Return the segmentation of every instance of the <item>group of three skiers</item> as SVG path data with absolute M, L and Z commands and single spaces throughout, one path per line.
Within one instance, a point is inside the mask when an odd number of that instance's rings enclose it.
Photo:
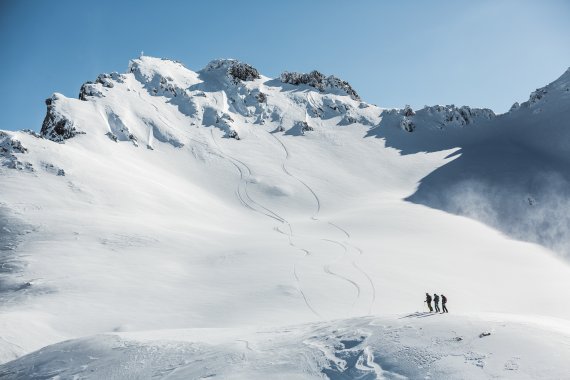
M 442 307 L 443 311 L 440 310 L 439 305 L 440 297 L 436 294 L 433 295 L 433 300 L 435 309 L 435 313 L 436 312 L 448 313 L 447 306 L 446 308 L 447 299 L 445 295 L 441 294 L 441 297 Z M 427 303 L 430 313 L 434 311 L 431 304 L 432 300 L 432 296 L 428 293 L 426 293 L 426 298 L 425 302 Z

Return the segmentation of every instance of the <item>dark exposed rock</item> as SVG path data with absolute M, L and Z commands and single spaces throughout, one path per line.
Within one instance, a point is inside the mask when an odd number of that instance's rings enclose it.
M 137 147 L 139 146 L 137 137 L 133 134 L 131 132 L 128 136 L 129 140 L 132 142 L 135 147 Z
M 344 126 L 356 123 L 359 121 L 354 117 L 348 114 L 345 114 L 341 120 L 339 121 L 338 125 L 343 126 Z
M 34 171 L 33 166 L 31 163 L 20 160 L 19 154 L 24 154 L 29 151 L 21 144 L 21 142 L 13 138 L 8 134 L 0 131 L 0 166 L 6 167 L 10 169 L 23 170 L 27 171 L 32 172 Z
M 240 80 L 241 81 L 250 81 L 261 78 L 258 72 L 255 68 L 248 64 L 238 61 L 234 61 L 230 66 L 228 70 L 228 74 L 236 81 Z
M 540 88 L 531 93 L 530 96 L 529 101 L 528 101 L 530 105 L 532 105 L 539 102 L 548 92 L 547 88 L 545 86 L 544 88 Z
M 338 89 L 345 93 L 355 100 L 360 100 L 360 98 L 354 89 L 350 85 L 349 83 L 332 75 L 327 77 L 318 71 L 315 70 L 309 73 L 285 72 L 281 74 L 280 78 L 281 82 L 295 85 L 299 85 L 303 84 L 311 86 L 322 92 L 333 89 Z
M 89 81 L 87 82 L 86 82 L 81 86 L 80 91 L 78 98 L 81 100 L 86 101 L 88 96 L 103 97 L 102 93 L 93 82 Z
M 206 71 L 225 70 L 228 77 L 234 84 L 238 84 L 243 81 L 250 81 L 261 78 L 259 72 L 252 66 L 246 63 L 233 59 L 218 59 L 212 61 L 208 64 L 204 70 Z
M 415 113 L 412 108 L 408 105 L 407 104 L 403 110 L 403 115 L 407 117 L 414 116 L 415 114 Z
M 116 81 L 120 83 L 124 83 L 124 77 L 120 74 L 114 72 L 109 74 L 105 73 L 101 74 L 96 78 L 95 83 L 99 83 L 103 85 L 103 87 L 111 88 L 115 87 L 112 81 Z
M 115 72 L 109 74 L 105 73 L 101 74 L 96 78 L 95 82 L 88 81 L 84 83 L 81 87 L 79 95 L 79 99 L 86 101 L 88 96 L 104 97 L 104 96 L 101 90 L 101 86 L 107 88 L 113 88 L 114 86 L 113 80 L 119 83 L 124 83 L 124 76 Z
M 117 142 L 118 142 L 118 137 L 114 134 L 111 132 L 107 132 L 105 135 L 111 139 L 112 141 Z
M 42 167 L 45 171 L 58 176 L 65 176 L 65 171 L 62 169 L 50 163 L 42 162 L 41 165 Z
M 240 140 L 240 138 L 236 130 L 230 129 L 227 133 L 227 137 L 230 138 L 237 139 L 235 140 Z
M 408 117 L 404 117 L 401 121 L 400 126 L 402 129 L 408 132 L 413 132 L 415 129 L 415 125 Z
M 81 132 L 76 129 L 73 122 L 67 118 L 57 110 L 56 103 L 58 99 L 58 95 L 54 94 L 51 98 L 46 99 L 47 111 L 40 132 L 41 136 L 55 142 L 62 142 L 65 140 L 85 132 Z
M 29 129 L 25 129 L 21 131 L 24 132 L 36 138 L 44 139 L 43 138 L 43 136 L 42 136 L 35 131 Z
M 441 130 L 451 127 L 462 127 L 482 121 L 491 120 L 496 116 L 492 110 L 488 109 L 471 108 L 467 106 L 457 107 L 454 105 L 441 106 L 443 105 L 437 105 L 433 106 L 427 106 L 414 112 L 408 105 L 403 109 L 398 109 L 386 110 L 382 112 L 382 125 L 395 125 L 408 132 L 412 132 L 417 128 L 415 127 Z
M 27 153 L 28 149 L 23 146 L 20 141 L 10 137 L 11 136 L 3 132 L 0 132 L 0 154 L 23 153 Z
M 303 135 L 308 131 L 313 131 L 314 129 L 310 126 L 309 126 L 307 122 L 303 121 L 298 123 L 300 126 L 301 132 Z
M 256 96 L 257 101 L 260 103 L 266 103 L 267 101 L 267 95 L 265 93 L 261 92 L 259 92 Z

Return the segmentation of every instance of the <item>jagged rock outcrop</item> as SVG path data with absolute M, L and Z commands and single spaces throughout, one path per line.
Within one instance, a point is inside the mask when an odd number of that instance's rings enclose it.
M 23 146 L 19 140 L 13 138 L 8 134 L 0 130 L 0 154 L 13 153 L 27 153 L 28 149 Z
M 309 126 L 307 122 L 303 121 L 301 121 L 297 123 L 297 125 L 300 129 L 302 135 L 309 131 L 313 131 L 314 129 L 310 126 Z
M 415 114 L 415 113 L 412 108 L 408 105 L 406 105 L 402 111 L 404 116 L 407 117 L 414 116 Z
M 565 99 L 570 101 L 570 67 L 564 74 L 555 81 L 543 87 L 537 89 L 531 93 L 528 100 L 517 107 L 512 106 L 511 111 L 514 111 L 518 109 L 530 108 L 535 113 L 541 112 L 544 105 L 548 103 L 551 99 L 555 99 L 558 101 Z
M 58 142 L 62 142 L 79 134 L 85 133 L 77 130 L 74 125 L 73 121 L 69 120 L 67 117 L 57 110 L 56 103 L 59 95 L 55 94 L 45 100 L 47 107 L 47 112 L 40 131 L 41 136 L 52 141 Z
M 23 146 L 20 141 L 12 137 L 10 134 L 0 131 L 0 165 L 10 169 L 23 170 L 33 172 L 33 167 L 31 163 L 20 160 L 17 155 L 27 153 L 28 149 Z
M 413 111 L 410 106 L 398 110 L 394 109 L 384 111 L 382 114 L 383 119 L 382 124 L 396 124 L 402 129 L 408 132 L 414 132 L 416 128 L 439 129 L 445 129 L 451 127 L 464 127 L 477 122 L 494 119 L 496 115 L 492 110 L 488 109 L 471 108 L 467 106 L 456 107 L 455 105 L 449 105 L 445 106 L 437 105 L 435 106 L 427 106 L 417 111 Z
M 400 128 L 408 132 L 413 132 L 415 129 L 415 125 L 408 117 L 405 117 L 401 120 L 400 124 Z
M 257 92 L 256 99 L 257 99 L 259 103 L 266 103 L 267 101 L 267 95 L 265 93 L 261 92 L 259 92 L 258 94 Z
M 231 59 L 218 59 L 212 61 L 206 66 L 205 71 L 211 71 L 218 70 L 222 69 L 226 71 L 226 75 L 233 83 L 238 84 L 243 81 L 250 81 L 261 78 L 257 69 L 250 65 L 246 63 L 237 60 Z
M 87 81 L 81 86 L 78 98 L 83 101 L 87 101 L 89 96 L 90 97 L 103 97 L 103 93 L 99 90 L 97 85 L 90 81 Z
M 78 98 L 83 101 L 87 101 L 89 96 L 100 97 L 104 96 L 102 87 L 105 88 L 113 88 L 114 86 L 113 80 L 119 83 L 124 83 L 124 75 L 114 72 L 109 74 L 105 73 L 101 74 L 96 78 L 95 82 L 89 81 L 86 82 L 81 86 Z
M 315 88 L 322 92 L 329 90 L 339 90 L 350 96 L 354 100 L 360 100 L 360 98 L 354 89 L 350 85 L 349 83 L 332 75 L 327 77 L 318 71 L 314 70 L 309 73 L 287 72 L 283 72 L 280 76 L 280 80 L 282 83 L 286 83 L 294 85 L 299 85 L 304 84 Z

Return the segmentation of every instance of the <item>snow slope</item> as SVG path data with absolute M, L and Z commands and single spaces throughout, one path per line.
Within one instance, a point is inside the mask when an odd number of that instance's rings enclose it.
M 13 361 L 0 368 L 0 378 L 29 379 L 61 378 L 102 379 L 118 378 L 127 379 L 201 379 L 212 378 L 235 379 L 426 379 L 486 379 L 490 378 L 545 379 L 564 379 L 570 372 L 570 326 L 569 322 L 540 318 L 518 319 L 508 315 L 479 315 L 475 316 L 453 315 L 438 316 L 427 313 L 413 313 L 404 316 L 365 317 L 293 326 L 277 329 L 189 329 L 126 333 L 113 333 L 59 343 Z
M 422 149 L 419 139 L 404 139 L 422 134 L 419 123 L 413 133 L 383 125 L 383 110 L 362 101 L 345 81 L 321 75 L 286 75 L 288 83 L 262 76 L 253 67 L 233 60 L 216 60 L 196 73 L 173 61 L 142 57 L 131 62 L 128 74 L 104 74 L 82 87 L 78 100 L 55 94 L 50 98 L 41 136 L 33 132 L 3 132 L 0 136 L 0 217 L 2 242 L 0 284 L 0 358 L 4 363 L 56 342 L 100 333 L 192 328 L 222 336 L 229 329 L 277 330 L 274 326 L 299 324 L 298 331 L 312 332 L 311 323 L 324 323 L 329 328 L 367 324 L 369 319 L 321 322 L 372 315 L 405 314 L 421 308 L 425 291 L 447 294 L 450 311 L 467 314 L 487 312 L 568 320 L 570 316 L 570 270 L 569 265 L 543 246 L 517 241 L 477 221 L 403 200 L 421 193 L 429 177 L 462 160 L 453 136 L 472 135 L 473 142 L 493 129 L 484 122 L 500 119 L 484 111 L 474 111 L 474 120 L 481 116 L 480 129 L 457 125 L 446 128 L 445 144 L 435 149 Z M 74 350 L 89 352 L 92 344 L 104 351 L 123 339 L 112 335 L 70 342 Z M 555 350 L 542 330 L 529 327 L 538 350 L 569 357 L 561 342 Z M 1 367 L 8 379 L 14 369 L 39 360 L 35 354 Z M 461 361 L 448 368 L 449 376 L 464 369 L 470 378 L 471 364 Z M 51 363 L 44 372 L 79 370 Z M 547 368 L 529 355 L 524 359 L 530 368 Z M 55 345 L 51 354 L 64 361 L 70 358 Z M 226 353 L 209 350 L 203 355 L 211 355 L 223 361 Z M 301 345 L 303 337 L 290 336 L 290 345 Z M 513 323 L 513 335 L 525 326 Z M 565 368 L 554 362 L 553 374 Z M 417 344 L 428 344 L 432 337 L 424 337 Z M 314 364 L 317 374 L 325 367 Z M 505 345 L 501 355 L 510 355 Z
M 510 112 L 496 117 L 488 111 L 472 110 L 467 107 L 428 107 L 418 111 L 413 115 L 405 116 L 406 110 L 387 112 L 378 128 L 371 130 L 368 134 L 384 137 L 389 145 L 401 149 L 405 153 L 421 150 L 435 151 L 452 147 L 461 147 L 460 156 L 451 163 L 436 170 L 421 181 L 421 187 L 407 200 L 479 220 L 517 239 L 539 243 L 566 257 L 570 256 L 570 104 L 570 70 L 550 84 L 533 92 L 527 102 L 514 104 Z M 400 125 L 417 125 L 409 136 L 402 136 Z

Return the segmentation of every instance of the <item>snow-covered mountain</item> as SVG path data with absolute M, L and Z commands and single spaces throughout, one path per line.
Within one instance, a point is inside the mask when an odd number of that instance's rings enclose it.
M 150 377 L 299 378 L 395 378 L 399 376 L 449 378 L 523 375 L 554 378 L 569 371 L 570 267 L 559 255 L 568 252 L 568 167 L 569 73 L 531 95 L 531 99 L 503 115 L 470 107 L 437 106 L 421 109 L 384 110 L 362 100 L 347 81 L 318 73 L 284 73 L 277 79 L 265 77 L 250 65 L 230 59 L 213 61 L 196 73 L 173 61 L 143 56 L 130 62 L 127 74 L 103 74 L 82 86 L 77 99 L 54 93 L 47 101 L 47 114 L 40 131 L 0 132 L 0 240 L 1 356 L 0 378 L 69 378 Z M 453 316 L 418 314 L 426 291 L 447 294 Z M 62 343 L 12 361 L 39 348 L 65 340 L 103 333 L 112 334 Z M 554 320 L 559 341 L 551 342 Z M 245 370 L 230 372 L 227 362 Z M 281 334 L 275 341 L 261 334 Z M 304 366 L 297 366 L 297 356 L 302 354 Z M 477 334 L 493 330 L 489 338 Z
M 369 134 L 385 137 L 388 144 L 406 152 L 438 150 L 460 146 L 459 157 L 451 163 L 440 168 L 422 180 L 419 189 L 408 200 L 479 220 L 517 239 L 539 243 L 565 256 L 570 257 L 570 109 L 570 69 L 556 81 L 533 92 L 528 101 L 521 104 L 515 103 L 508 113 L 496 116 L 489 110 L 472 110 L 467 107 L 427 107 L 415 113 L 408 109 L 386 113 L 379 127 L 372 130 Z M 408 137 L 394 136 L 394 129 L 398 129 L 398 123 L 405 128 L 418 124 L 418 130 Z

